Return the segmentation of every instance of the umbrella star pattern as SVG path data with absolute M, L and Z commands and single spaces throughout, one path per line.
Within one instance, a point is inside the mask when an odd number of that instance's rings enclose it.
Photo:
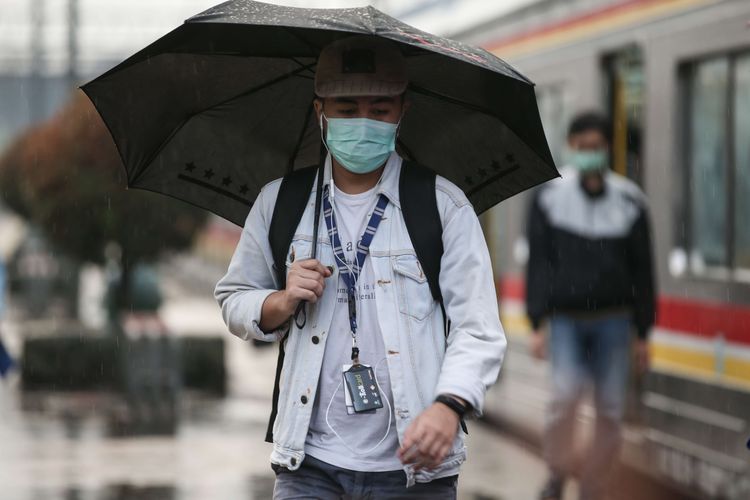
M 516 163 L 513 155 L 507 154 L 505 157 L 507 161 L 511 164 L 504 169 L 499 161 L 493 160 L 490 165 L 494 173 L 488 177 L 486 177 L 487 171 L 483 168 L 478 168 L 478 174 L 480 177 L 480 181 L 474 186 L 472 177 L 468 176 L 465 179 L 466 183 L 472 187 L 466 191 L 468 196 L 480 190 L 486 186 L 516 171 L 520 168 L 520 164 Z
M 176 177 L 179 179 L 223 195 L 251 207 L 253 203 L 252 201 L 235 193 L 196 177 L 181 173 Z M 203 170 L 203 178 L 209 180 L 214 177 L 216 173 L 213 168 L 208 168 Z M 221 185 L 227 187 L 234 182 L 229 174 L 221 178 Z M 198 166 L 192 161 L 185 164 L 184 171 L 192 173 Z M 239 193 L 246 196 L 250 189 L 249 184 L 245 183 L 239 187 Z

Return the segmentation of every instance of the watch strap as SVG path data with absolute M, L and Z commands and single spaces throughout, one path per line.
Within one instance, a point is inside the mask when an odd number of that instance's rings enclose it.
M 466 408 L 460 403 L 455 399 L 449 396 L 441 394 L 436 397 L 435 401 L 443 404 L 447 406 L 456 413 L 457 413 L 460 418 L 463 418 L 466 412 Z
M 459 416 L 460 422 L 461 427 L 465 434 L 468 434 L 468 430 L 465 422 L 464 417 L 467 411 L 467 407 L 458 402 L 456 399 L 447 395 L 441 394 L 436 397 L 435 401 L 443 404 L 447 406 Z

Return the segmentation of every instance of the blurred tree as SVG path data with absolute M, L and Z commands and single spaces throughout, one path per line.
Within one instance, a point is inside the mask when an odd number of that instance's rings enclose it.
M 122 252 L 123 278 L 127 282 L 129 272 L 136 264 L 155 260 L 166 251 L 184 249 L 192 243 L 193 237 L 206 221 L 206 212 L 190 205 L 156 194 L 140 190 L 126 190 L 125 172 L 115 146 L 105 126 L 89 100 L 82 92 L 76 91 L 68 103 L 51 119 L 26 131 L 9 147 L 0 159 L 0 195 L 11 208 L 43 229 L 48 238 L 57 249 L 78 261 L 105 262 L 105 245 L 113 242 L 118 244 Z

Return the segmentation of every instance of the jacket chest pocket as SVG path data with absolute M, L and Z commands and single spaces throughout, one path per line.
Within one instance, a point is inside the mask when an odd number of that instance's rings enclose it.
M 404 255 L 393 258 L 394 277 L 397 287 L 399 308 L 400 312 L 418 320 L 423 320 L 430 314 L 435 306 L 429 287 L 426 276 L 422 269 L 421 265 L 415 255 Z
M 286 259 L 286 267 L 287 273 L 295 261 L 311 258 L 312 242 L 304 239 L 295 239 L 291 242 Z

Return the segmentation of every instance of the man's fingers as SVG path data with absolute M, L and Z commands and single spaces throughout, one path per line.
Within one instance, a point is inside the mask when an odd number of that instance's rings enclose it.
M 306 259 L 295 262 L 302 268 L 316 271 L 325 277 L 331 276 L 332 272 L 328 267 L 324 266 L 316 259 Z
M 404 437 L 402 443 L 401 450 L 405 451 L 413 446 L 418 440 L 416 424 L 418 420 L 416 420 L 405 430 Z
M 317 302 L 319 296 L 311 290 L 299 287 L 298 287 L 291 290 L 292 296 L 298 300 L 313 303 Z
M 414 444 L 407 448 L 399 450 L 401 456 L 400 457 L 401 462 L 405 464 L 411 464 L 419 461 L 421 456 L 418 445 Z
M 427 454 L 433 461 L 438 462 L 442 459 L 442 454 L 441 456 L 442 451 L 445 447 L 445 443 L 441 440 L 437 439 L 431 445 Z
M 419 445 L 420 454 L 430 457 L 431 455 L 431 451 L 435 445 L 438 440 L 436 435 L 434 431 L 424 434 L 420 440 Z M 440 444 L 438 441 L 438 447 Z
M 319 297 L 322 296 L 324 285 L 320 280 L 316 279 L 299 278 L 294 284 L 301 289 L 312 291 L 314 293 Z
M 401 448 L 398 451 L 398 455 L 402 462 L 403 463 L 413 463 L 419 455 L 419 442 L 422 436 L 421 430 L 418 426 L 418 420 L 415 420 L 407 429 L 404 435 Z
M 449 444 L 444 445 L 440 450 L 437 458 L 438 462 L 442 462 L 448 455 L 451 451 L 452 443 L 447 443 Z
M 291 271 L 290 273 L 292 273 L 296 276 L 308 279 L 317 279 L 324 280 L 325 276 L 315 269 L 313 270 L 302 268 L 298 268 Z
M 411 452 L 412 450 L 416 448 L 416 444 L 413 438 L 409 434 L 408 429 L 405 434 L 404 439 L 401 446 L 398 451 L 398 456 L 403 460 L 407 453 Z
M 303 259 L 301 260 L 296 260 L 295 263 L 296 264 L 305 269 L 315 269 L 315 268 L 320 266 L 322 267 L 321 263 L 316 259 Z

